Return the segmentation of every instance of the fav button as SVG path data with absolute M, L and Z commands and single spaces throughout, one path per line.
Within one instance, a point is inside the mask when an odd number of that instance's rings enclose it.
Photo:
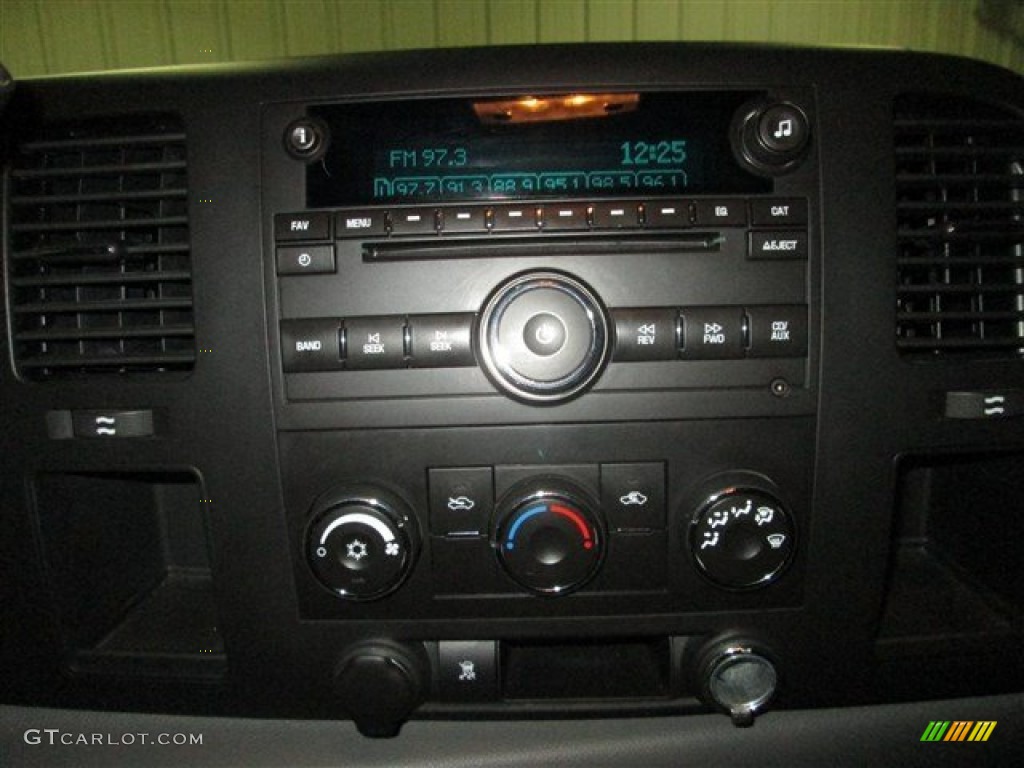
M 278 214 L 274 216 L 276 240 L 281 241 L 308 240 L 323 240 L 329 238 L 330 219 L 328 213 L 318 212 L 312 213 L 286 214 Z

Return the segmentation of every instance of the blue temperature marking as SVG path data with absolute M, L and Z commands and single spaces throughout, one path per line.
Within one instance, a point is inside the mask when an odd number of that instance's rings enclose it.
M 525 521 L 534 516 L 544 513 L 547 509 L 547 504 L 541 504 L 530 508 L 523 513 L 515 522 L 509 531 L 505 548 L 509 550 L 514 549 L 514 540 L 517 532 L 520 527 Z

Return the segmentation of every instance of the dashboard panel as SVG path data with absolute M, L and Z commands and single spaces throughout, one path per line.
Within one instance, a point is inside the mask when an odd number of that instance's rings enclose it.
M 407 721 L 725 715 L 742 727 L 764 712 L 1020 692 L 1022 681 L 1024 430 L 1023 88 L 1015 75 L 963 59 L 908 53 L 663 44 L 562 46 L 417 52 L 20 81 L 4 113 L 4 359 L 1 406 L 8 436 L 1 487 L 4 705 L 314 720 L 350 719 L 365 736 L 395 736 Z

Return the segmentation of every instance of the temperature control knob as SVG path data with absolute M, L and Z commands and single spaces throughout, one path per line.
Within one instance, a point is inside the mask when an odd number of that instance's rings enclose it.
M 321 498 L 314 508 L 314 517 L 307 536 L 307 556 L 314 574 L 322 584 L 344 599 L 368 600 L 384 596 L 399 587 L 410 571 L 416 554 L 417 538 L 413 516 L 403 501 L 393 494 L 371 487 L 361 487 L 333 493 Z
M 554 483 L 539 481 L 512 491 L 499 506 L 494 544 L 502 567 L 518 584 L 533 592 L 551 595 L 565 594 L 585 584 L 596 572 L 602 560 L 604 543 L 602 530 L 593 505 L 582 490 L 560 481 Z
M 693 520 L 690 530 L 690 545 L 698 567 L 706 576 L 719 585 L 732 588 L 749 588 L 768 584 L 778 576 L 790 560 L 794 551 L 794 528 L 790 515 L 777 499 L 764 491 L 733 487 L 722 490 L 708 498 Z

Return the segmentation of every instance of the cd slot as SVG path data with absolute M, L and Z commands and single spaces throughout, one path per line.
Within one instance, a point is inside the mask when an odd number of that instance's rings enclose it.
M 492 237 L 437 241 L 418 240 L 414 242 L 390 241 L 364 242 L 363 247 L 363 261 L 370 262 L 452 259 L 493 258 L 520 258 L 529 256 L 624 254 L 665 254 L 719 251 L 724 238 L 717 232 L 691 232 L 651 235 L 566 237 L 562 236 Z

